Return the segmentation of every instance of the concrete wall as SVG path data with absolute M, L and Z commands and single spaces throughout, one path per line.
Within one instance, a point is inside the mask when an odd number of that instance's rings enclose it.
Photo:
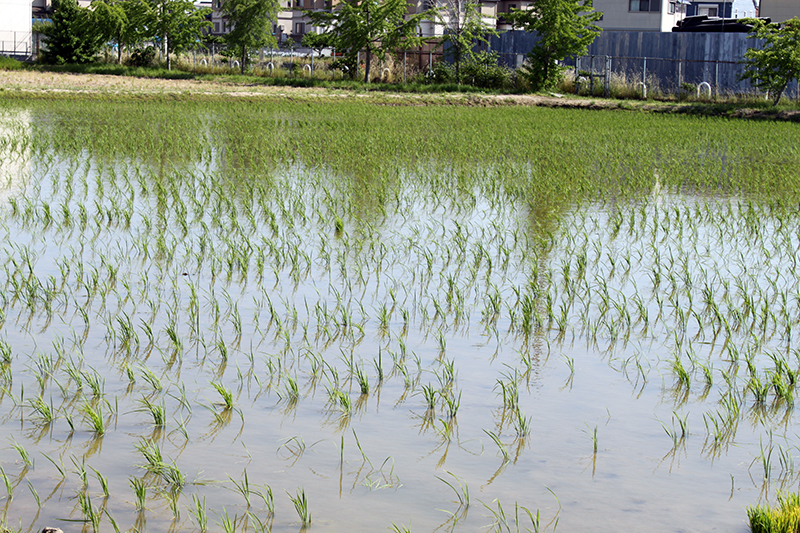
M 32 7 L 31 0 L 0 0 L 0 46 L 0 55 L 28 56 L 31 52 L 31 45 Z

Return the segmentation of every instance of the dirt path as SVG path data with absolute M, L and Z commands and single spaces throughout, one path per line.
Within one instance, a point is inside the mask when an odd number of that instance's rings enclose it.
M 269 96 L 273 97 L 316 98 L 366 98 L 380 100 L 390 104 L 396 101 L 398 105 L 445 103 L 473 105 L 508 105 L 590 107 L 599 108 L 617 108 L 619 103 L 583 99 L 567 98 L 556 95 L 550 97 L 537 95 L 483 95 L 450 93 L 442 94 L 389 93 L 383 91 L 367 92 L 321 88 L 308 88 L 228 83 L 211 81 L 154 79 L 94 74 L 75 74 L 29 71 L 0 71 L 0 90 L 21 94 L 41 95 L 66 93 L 81 94 L 146 96 L 171 95 L 199 95 L 241 97 Z
M 113 95 L 136 97 L 160 96 L 173 97 L 207 96 L 212 97 L 257 97 L 303 99 L 364 99 L 382 105 L 456 105 L 487 106 L 508 105 L 630 110 L 663 113 L 680 113 L 737 118 L 800 122 L 800 111 L 792 110 L 752 109 L 734 106 L 722 107 L 712 104 L 684 104 L 578 98 L 564 95 L 520 95 L 464 94 L 452 93 L 436 94 L 373 92 L 333 89 L 318 87 L 310 88 L 231 83 L 223 81 L 175 80 L 94 74 L 78 74 L 43 72 L 23 70 L 15 71 L 0 71 L 0 93 L 24 97 L 66 94 L 84 94 L 96 96 Z

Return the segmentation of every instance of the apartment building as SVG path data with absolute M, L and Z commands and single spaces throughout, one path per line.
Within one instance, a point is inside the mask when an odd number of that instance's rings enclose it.
M 32 54 L 32 33 L 31 0 L 0 0 L 0 37 L 0 54 L 12 56 L 27 57 Z
M 761 10 L 760 12 L 762 17 L 769 17 L 774 22 L 782 22 L 795 17 L 800 18 L 800 0 L 761 0 Z

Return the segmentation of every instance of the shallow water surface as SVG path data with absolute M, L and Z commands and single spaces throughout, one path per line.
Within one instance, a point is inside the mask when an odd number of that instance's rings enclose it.
M 253 122 L 219 104 L 161 109 L 135 104 L 103 108 L 87 102 L 83 114 L 42 103 L 26 107 L 6 103 L 0 120 L 2 347 L 0 351 L 0 459 L 4 520 L 26 532 L 57 524 L 65 530 L 198 531 L 206 518 L 210 529 L 296 531 L 303 524 L 292 500 L 304 492 L 313 528 L 326 531 L 553 530 L 746 531 L 746 508 L 796 484 L 794 382 L 799 362 L 794 344 L 800 289 L 795 272 L 800 222 L 796 208 L 776 209 L 769 198 L 739 191 L 691 191 L 671 185 L 668 155 L 646 165 L 635 192 L 619 196 L 615 185 L 605 197 L 526 198 L 507 173 L 535 174 L 530 151 L 477 155 L 451 138 L 438 159 L 403 144 L 395 161 L 367 142 L 351 153 L 310 151 L 298 130 L 335 128 L 356 118 L 325 119 L 301 107 L 247 108 Z M 518 110 L 558 122 L 569 132 L 576 115 L 547 110 Z M 404 109 L 391 118 L 400 130 L 417 119 Z M 132 487 L 139 482 L 146 494 L 139 504 Z M 680 127 L 667 116 L 664 129 Z

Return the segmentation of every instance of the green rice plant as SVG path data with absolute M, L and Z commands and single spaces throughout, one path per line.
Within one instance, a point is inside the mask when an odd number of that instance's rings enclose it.
M 425 399 L 427 409 L 431 411 L 435 409 L 436 403 L 436 398 L 439 393 L 431 384 L 427 384 L 422 386 L 422 393 Z
M 146 499 L 147 487 L 141 479 L 131 477 L 128 481 L 133 491 L 134 495 L 135 506 L 138 511 L 143 511 L 146 507 Z
M 362 395 L 368 394 L 369 390 L 369 381 L 368 377 L 362 367 L 356 367 L 355 372 L 356 378 L 359 385 L 359 388 Z
M 6 489 L 7 500 L 12 500 L 13 496 L 14 488 L 10 478 L 6 474 L 2 467 L 0 467 L 0 478 L 2 478 L 4 485 Z
M 93 531 L 97 531 L 99 526 L 99 522 L 102 512 L 94 508 L 89 495 L 85 490 L 78 493 L 78 500 L 84 519 L 84 521 L 90 523 Z
M 233 533 L 236 529 L 236 524 L 238 516 L 237 514 L 232 517 L 230 517 L 227 511 L 223 505 L 222 513 L 217 515 L 220 517 L 220 522 L 217 523 L 221 528 L 224 533 Z
M 107 498 L 109 497 L 109 492 L 108 479 L 104 476 L 96 469 L 92 468 L 99 483 L 103 491 L 104 497 Z
M 143 396 L 139 401 L 143 408 L 136 410 L 139 412 L 145 412 L 150 413 L 153 418 L 154 425 L 158 427 L 162 427 L 166 425 L 166 409 L 163 403 L 159 405 L 154 404 L 145 397 Z
M 451 390 L 450 392 L 442 396 L 441 395 L 448 418 L 452 419 L 456 417 L 458 411 L 460 406 L 462 392 L 460 390 L 457 398 Z
M 517 408 L 514 412 L 512 420 L 516 433 L 518 437 L 525 437 L 531 434 L 531 422 L 532 418 L 529 416 L 526 417 L 524 413 L 521 409 Z
M 88 486 L 88 473 L 86 469 L 85 456 L 82 456 L 79 462 L 77 457 L 73 456 L 72 455 L 71 460 L 76 469 L 75 472 L 79 477 L 81 481 L 81 488 L 84 489 Z
M 56 463 L 50 456 L 43 452 L 40 452 L 47 460 L 55 466 L 62 478 L 62 481 L 66 476 L 66 474 L 63 463 L 59 457 L 60 461 L 61 464 Z
M 234 407 L 234 401 L 233 394 L 231 390 L 225 388 L 221 383 L 215 382 L 211 382 L 210 385 L 218 392 L 222 399 L 222 403 L 220 405 L 226 410 L 232 410 Z
M 349 415 L 352 410 L 352 401 L 349 394 L 339 389 L 329 390 L 329 398 L 331 403 L 338 406 L 345 415 Z
M 0 339 L 0 364 L 6 365 L 10 365 L 13 359 L 13 355 L 10 344 L 4 339 Z
M 28 485 L 29 490 L 34 498 L 35 501 L 38 509 L 41 509 L 42 503 L 38 494 L 38 493 L 34 487 L 30 480 L 26 480 Z
M 208 519 L 205 507 L 205 496 L 202 501 L 202 503 L 196 494 L 192 494 L 192 500 L 193 504 L 190 510 L 190 514 L 194 516 L 195 521 L 201 533 L 208 531 Z
M 108 509 L 106 507 L 105 511 L 104 511 L 115 533 L 121 533 L 120 527 L 114 518 L 110 513 Z
M 778 504 L 773 508 L 766 504 L 747 507 L 747 514 L 751 531 L 755 533 L 788 533 L 800 530 L 800 496 L 796 493 L 784 493 L 777 491 Z
M 453 478 L 455 484 L 440 476 L 434 476 L 447 485 L 457 496 L 458 509 L 463 509 L 464 516 L 470 505 L 470 496 L 468 484 L 450 471 L 446 473 Z
M 250 486 L 246 469 L 245 468 L 243 475 L 244 476 L 242 481 L 236 481 L 230 475 L 228 478 L 234 486 L 234 490 L 240 493 L 244 497 L 246 504 L 248 508 L 251 506 L 250 497 L 253 491 Z
M 105 422 L 102 409 L 100 403 L 85 402 L 81 408 L 81 411 L 84 415 L 84 419 L 89 425 L 96 435 L 101 436 L 105 433 Z
M 409 526 L 405 526 L 404 524 L 398 525 L 393 522 L 392 523 L 391 527 L 388 528 L 394 533 L 411 533 L 411 521 L 409 521 Z
M 488 435 L 497 446 L 501 453 L 503 457 L 503 463 L 509 462 L 510 458 L 510 454 L 508 449 L 502 442 L 499 436 L 495 433 L 484 429 L 483 431 Z
M 275 511 L 273 490 L 272 490 L 271 486 L 265 484 L 263 490 L 253 490 L 252 492 L 262 498 L 267 509 L 267 513 L 271 516 L 273 516 Z
M 27 466 L 33 466 L 34 464 L 33 459 L 31 458 L 29 453 L 22 444 L 17 443 L 16 441 L 12 441 L 11 446 L 13 448 L 17 451 L 23 463 Z
M 305 527 L 311 525 L 311 514 L 309 509 L 305 492 L 302 488 L 297 491 L 295 497 L 286 491 L 301 521 L 301 525 Z
M 86 383 L 92 391 L 93 397 L 98 398 L 102 398 L 104 394 L 104 387 L 105 381 L 96 370 L 91 371 L 93 372 L 83 372 L 81 373 L 84 383 Z
M 299 399 L 300 393 L 298 384 L 296 379 L 289 375 L 285 375 L 284 378 L 285 384 L 283 390 L 279 395 L 280 398 L 284 399 L 291 404 L 293 404 Z

